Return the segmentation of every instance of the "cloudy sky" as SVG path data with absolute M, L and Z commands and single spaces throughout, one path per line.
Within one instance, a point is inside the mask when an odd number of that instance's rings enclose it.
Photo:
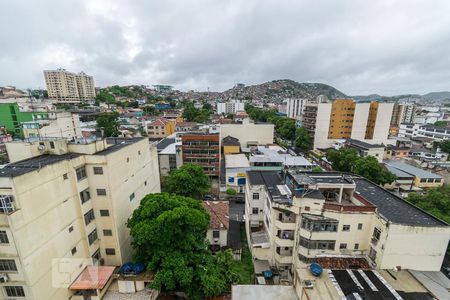
M 388 95 L 450 90 L 450 1 L 416 0 L 395 1 L 391 0 L 363 1 L 337 0 L 235 0 L 163 0 L 159 1 L 141 0 L 16 0 L 12 1 L 2 0 L 0 4 L 2 31 L 0 41 L 0 85 L 15 85 L 19 87 L 45 87 L 42 70 L 62 67 L 72 71 L 83 71 L 94 76 L 97 86 L 120 84 L 171 84 L 180 89 L 213 90 L 224 90 L 239 82 L 254 84 L 276 79 L 288 78 L 301 82 L 320 82 L 330 84 L 350 95 L 376 93 Z

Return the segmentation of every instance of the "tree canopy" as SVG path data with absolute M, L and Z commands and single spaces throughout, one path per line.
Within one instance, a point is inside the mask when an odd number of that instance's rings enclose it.
M 118 121 L 119 113 L 115 112 L 110 112 L 112 113 L 102 113 L 97 116 L 96 121 L 97 122 L 96 127 L 97 131 L 102 131 L 103 129 L 103 133 L 105 137 L 117 137 L 119 134 L 119 123 Z
M 437 121 L 432 125 L 436 126 L 441 127 L 446 127 L 448 126 L 448 122 L 447 121 L 439 120 L 441 121 Z
M 111 104 L 115 103 L 115 97 L 111 94 L 108 92 L 104 90 L 101 90 L 97 93 L 96 98 L 96 102 L 100 103 L 101 102 L 109 104 Z
M 441 150 L 442 151 L 448 154 L 450 154 L 450 140 L 445 140 L 439 143 L 439 147 Z
M 164 193 L 162 194 L 149 194 L 142 200 L 139 208 L 134 211 L 132 216 L 128 221 L 127 225 L 130 229 L 130 233 L 133 238 L 132 244 L 134 251 L 134 260 L 148 263 L 146 267 L 155 273 L 155 278 L 150 287 L 162 291 L 185 291 L 190 298 L 197 299 L 219 295 L 228 289 L 231 283 L 238 281 L 238 276 L 233 269 L 232 255 L 230 251 L 220 252 L 214 255 L 209 251 L 205 237 L 209 222 L 209 216 L 199 201 L 190 198 Z
M 380 164 L 376 158 L 372 156 L 360 157 L 355 149 L 341 148 L 342 149 L 328 151 L 326 157 L 331 164 L 334 170 L 344 172 L 350 172 L 364 177 L 378 184 L 382 185 L 392 183 L 396 179 L 395 175 L 387 170 Z
M 295 146 L 303 150 L 303 151 L 307 151 L 311 149 L 313 145 L 313 141 L 309 133 L 305 127 L 300 127 L 296 129 L 295 136 Z
M 207 192 L 210 186 L 208 176 L 204 173 L 203 169 L 200 165 L 194 164 L 184 164 L 183 166 L 170 172 L 169 176 L 164 180 L 164 189 L 168 192 L 183 196 L 192 197 L 198 197 Z
M 190 102 L 186 103 L 186 104 L 182 115 L 185 120 L 190 122 L 191 121 L 201 123 L 205 123 L 209 118 L 212 113 L 211 109 L 204 108 L 199 110 L 194 107 L 193 103 Z
M 444 186 L 438 188 L 430 189 L 424 194 L 411 193 L 407 196 L 406 200 L 410 202 L 428 212 L 436 217 L 441 219 L 450 224 L 450 186 Z

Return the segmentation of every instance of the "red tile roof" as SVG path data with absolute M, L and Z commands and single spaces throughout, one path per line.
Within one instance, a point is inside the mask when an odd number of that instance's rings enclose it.
M 87 266 L 77 278 L 71 285 L 69 289 L 72 290 L 86 290 L 103 289 L 115 270 L 115 266 Z
M 229 203 L 226 201 L 205 201 L 201 203 L 207 211 L 210 216 L 210 223 L 208 227 L 210 229 L 229 229 Z

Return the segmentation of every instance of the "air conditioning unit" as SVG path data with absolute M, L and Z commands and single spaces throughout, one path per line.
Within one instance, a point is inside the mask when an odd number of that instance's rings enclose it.
M 314 287 L 314 283 L 310 280 L 304 280 L 303 283 L 303 287 L 307 289 L 312 289 Z
M 1 275 L 0 273 L 0 283 L 3 283 L 8 282 L 8 278 L 9 279 L 7 274 L 2 273 Z

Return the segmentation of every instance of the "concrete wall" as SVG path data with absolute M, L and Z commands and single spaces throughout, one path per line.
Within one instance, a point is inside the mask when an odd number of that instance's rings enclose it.
M 261 145 L 272 144 L 274 141 L 274 124 L 257 124 L 250 123 L 246 124 L 224 124 L 220 125 L 220 141 L 227 136 L 231 136 L 238 139 L 242 147 L 247 147 L 247 142 L 256 142 Z
M 367 126 L 367 122 L 369 114 L 370 103 L 357 103 L 355 107 L 353 122 L 351 138 L 360 140 L 364 140 Z
M 318 106 L 316 122 L 316 129 L 314 137 L 314 149 L 321 148 L 328 148 L 333 144 L 334 140 L 329 140 L 328 138 L 330 122 L 330 118 L 332 106 L 332 103 L 320 103 Z

